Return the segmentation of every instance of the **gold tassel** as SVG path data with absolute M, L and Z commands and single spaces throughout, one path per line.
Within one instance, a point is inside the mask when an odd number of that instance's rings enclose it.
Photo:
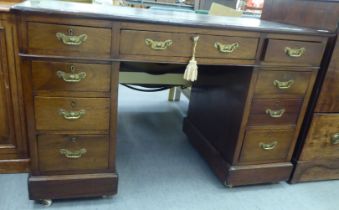
M 191 81 L 193 82 L 197 80 L 198 73 L 198 69 L 197 62 L 195 58 L 196 51 L 196 47 L 199 39 L 199 36 L 195 36 L 194 38 L 193 36 L 193 41 L 194 41 L 192 57 L 188 64 L 184 73 L 183 79 L 184 78 L 186 80 Z

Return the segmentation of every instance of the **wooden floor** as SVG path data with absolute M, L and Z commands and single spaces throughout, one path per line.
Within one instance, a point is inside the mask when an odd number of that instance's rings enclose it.
M 182 130 L 182 120 L 188 101 L 172 102 L 167 102 L 167 92 L 155 93 L 146 93 L 134 92 L 121 86 L 119 102 L 119 123 L 117 168 L 120 176 L 118 195 L 112 198 L 98 198 L 78 200 L 56 201 L 51 207 L 47 208 L 28 200 L 27 185 L 27 174 L 12 174 L 0 175 L 0 210 L 58 209 L 63 210 L 295 210 L 338 210 L 339 186 L 339 181 L 317 182 L 291 185 L 284 183 L 233 188 L 225 188 L 209 169 L 206 163 L 190 145 Z

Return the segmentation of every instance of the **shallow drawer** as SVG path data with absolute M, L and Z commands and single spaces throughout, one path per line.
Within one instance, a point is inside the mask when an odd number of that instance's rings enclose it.
M 293 63 L 319 66 L 323 55 L 323 53 L 325 48 L 325 44 L 317 42 L 292 41 L 288 40 L 281 40 L 269 39 L 268 44 L 264 59 L 265 62 L 286 63 Z
M 258 43 L 258 38 L 233 37 L 227 36 L 219 36 L 205 35 L 201 35 L 197 47 L 197 57 L 218 58 L 223 58 L 246 59 L 255 59 Z
M 265 97 L 269 98 L 290 97 L 303 97 L 308 88 L 310 84 L 310 79 L 313 72 L 307 72 L 285 71 L 280 71 L 261 70 L 259 73 L 256 85 L 254 97 Z
M 193 43 L 190 34 L 178 33 L 151 32 L 147 31 L 121 30 L 120 47 L 120 54 L 141 55 L 169 56 L 182 57 L 190 57 L 192 54 L 192 49 Z
M 39 165 L 41 171 L 54 171 L 81 170 L 100 169 L 104 169 L 108 168 L 108 157 L 109 149 L 108 136 L 104 135 L 82 135 L 80 136 L 76 135 L 72 136 L 66 135 L 41 135 L 37 137 L 38 143 Z
M 302 103 L 302 99 L 285 99 L 281 100 L 275 99 L 257 99 L 253 101 L 250 113 L 248 124 L 251 125 L 292 125 L 296 124 L 301 107 Z
M 279 162 L 286 161 L 287 159 L 291 141 L 293 140 L 294 134 L 294 129 L 249 129 L 246 133 L 241 154 L 240 158 L 240 162 L 262 163 Z
M 339 158 L 339 114 L 314 114 L 310 128 L 303 148 L 302 153 L 299 160 L 312 160 L 330 158 Z
M 35 109 L 36 129 L 39 130 L 108 130 L 109 126 L 110 100 L 109 98 L 74 98 L 52 97 L 35 97 Z
M 73 55 L 77 57 L 85 56 L 86 57 L 110 57 L 111 51 L 111 44 L 112 34 L 111 29 L 105 28 L 84 27 L 78 26 L 53 24 L 37 23 L 28 23 L 28 51 L 33 54 L 60 55 Z
M 32 81 L 34 90 L 43 91 L 97 91 L 110 92 L 110 85 L 111 65 L 97 64 L 64 63 L 58 62 L 54 62 L 32 61 Z

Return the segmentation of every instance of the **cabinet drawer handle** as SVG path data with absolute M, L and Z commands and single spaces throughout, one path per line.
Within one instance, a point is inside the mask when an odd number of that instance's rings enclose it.
M 82 148 L 80 149 L 75 151 L 71 151 L 67 149 L 61 149 L 59 150 L 60 154 L 64 155 L 66 158 L 73 159 L 77 159 L 82 157 L 82 155 L 83 155 L 88 151 L 84 148 Z
M 262 143 L 259 143 L 260 148 L 264 150 L 272 150 L 279 144 L 277 143 L 279 142 L 275 141 L 271 143 L 266 143 L 268 144 L 264 143 L 260 142 Z
M 294 84 L 294 80 L 285 81 L 283 82 L 278 80 L 274 80 L 273 83 L 273 85 L 279 89 L 284 90 L 284 89 L 288 89 Z
M 149 38 L 148 38 L 146 39 L 145 40 L 145 44 L 151 48 L 151 49 L 156 50 L 165 50 L 173 44 L 173 41 L 171 40 L 159 41 L 155 41 Z
M 61 115 L 64 119 L 69 120 L 77 120 L 81 118 L 81 117 L 85 115 L 86 112 L 83 109 L 78 111 L 67 111 L 63 109 L 60 109 L 59 111 L 59 115 Z
M 86 78 L 86 76 L 87 76 L 85 72 L 73 73 L 68 73 L 61 71 L 57 71 L 56 73 L 59 78 L 64 80 L 65 82 L 72 83 L 77 83 Z
M 300 48 L 295 48 L 285 47 L 285 50 L 284 50 L 286 54 L 290 57 L 295 57 L 293 58 L 301 57 L 303 56 L 306 50 L 304 47 Z
M 238 42 L 237 42 L 230 44 L 223 44 L 219 42 L 215 42 L 214 46 L 219 52 L 224 53 L 231 53 L 235 51 L 240 46 Z
M 266 109 L 265 113 L 266 111 L 266 115 L 267 113 L 270 117 L 275 118 L 281 118 L 285 112 L 285 109 L 275 110 L 270 109 Z
M 82 34 L 78 36 L 72 35 L 71 31 L 70 33 L 69 31 L 70 35 L 67 35 L 61 32 L 55 33 L 58 40 L 62 41 L 63 44 L 73 46 L 78 46 L 80 45 L 87 40 L 88 37 L 87 34 Z
M 339 133 L 336 133 L 332 135 L 331 138 L 331 144 L 335 145 L 338 144 L 339 144 Z

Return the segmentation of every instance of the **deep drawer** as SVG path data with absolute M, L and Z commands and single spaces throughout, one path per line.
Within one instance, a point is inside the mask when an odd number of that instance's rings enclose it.
M 56 171 L 79 170 L 102 169 L 108 168 L 109 146 L 108 140 L 108 136 L 104 135 L 41 135 L 37 137 L 38 143 L 39 165 L 41 171 Z
M 331 159 L 335 159 L 339 158 L 339 114 L 314 114 L 310 128 L 299 160 L 312 160 Z
M 78 57 L 110 57 L 111 53 L 111 46 L 112 34 L 111 29 L 105 28 L 84 27 L 80 26 L 54 24 L 38 23 L 30 22 L 32 23 L 28 23 L 28 51 L 33 54 L 52 55 L 72 55 Z
M 251 125 L 295 125 L 297 121 L 300 109 L 301 109 L 302 101 L 301 99 L 285 99 L 281 100 L 277 99 L 255 99 L 252 103 L 248 124 Z
M 110 85 L 111 65 L 101 64 L 93 64 L 71 63 L 52 62 L 36 61 L 32 61 L 32 76 L 33 90 L 42 91 L 89 91 L 110 92 Z
M 264 57 L 264 62 L 283 63 L 295 63 L 299 65 L 306 65 L 319 66 L 324 52 L 325 47 L 325 43 L 315 42 L 296 41 L 286 40 L 281 40 L 269 39 L 266 53 Z
M 253 164 L 260 163 L 265 163 L 282 162 L 287 161 L 288 151 L 289 153 L 290 144 L 293 139 L 294 135 L 294 129 L 248 129 L 246 133 L 240 157 L 240 162 L 253 163 Z
M 310 85 L 310 81 L 312 72 L 283 71 L 265 70 L 260 70 L 256 84 L 254 97 L 265 98 L 279 98 L 283 97 L 292 98 L 299 97 L 297 98 L 302 98 Z
M 75 131 L 92 130 L 108 131 L 109 126 L 110 106 L 110 98 L 83 98 L 49 97 L 35 97 L 35 108 L 36 130 L 45 130 L 64 131 L 71 130 Z

